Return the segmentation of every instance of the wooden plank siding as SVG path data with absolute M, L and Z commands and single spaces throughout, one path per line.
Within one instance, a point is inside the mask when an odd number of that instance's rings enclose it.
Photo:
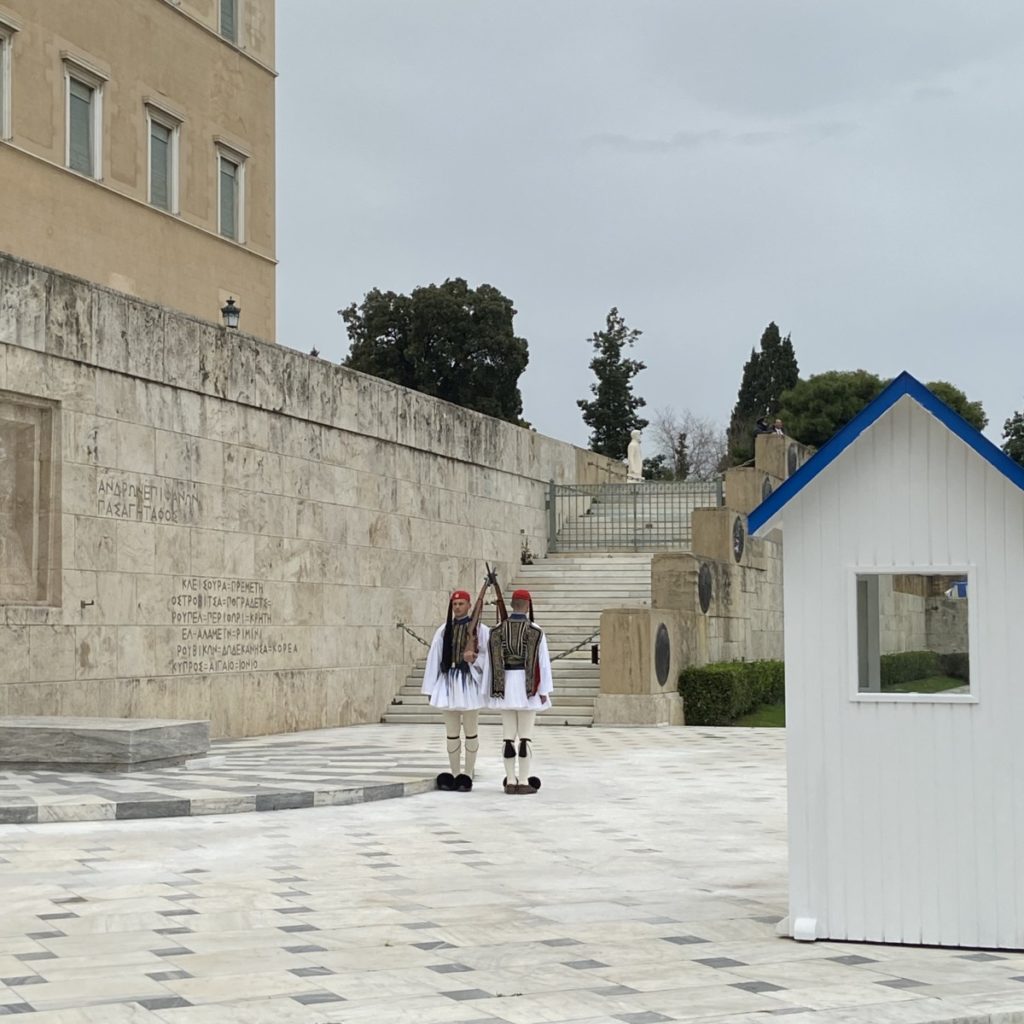
M 790 857 L 790 920 L 814 918 L 818 938 L 1024 949 L 1024 803 L 1024 492 L 908 395 L 886 411 L 808 485 L 791 498 L 784 511 L 785 635 Z M 871 696 L 857 693 L 856 571 L 925 572 L 969 569 L 970 695 Z

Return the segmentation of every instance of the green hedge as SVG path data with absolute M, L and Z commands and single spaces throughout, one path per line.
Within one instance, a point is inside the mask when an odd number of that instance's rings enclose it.
M 940 655 L 939 659 L 943 674 L 953 678 L 969 681 L 969 653 L 953 653 Z
M 684 701 L 684 715 L 687 725 L 729 725 L 741 716 L 765 704 L 779 703 L 784 700 L 784 663 L 780 661 L 718 663 L 684 669 L 680 674 L 678 687 Z
M 779 661 L 717 663 L 685 669 L 680 673 L 678 687 L 684 701 L 684 715 L 687 725 L 729 725 L 741 716 L 762 706 L 785 701 L 784 663 Z M 966 680 L 970 677 L 967 653 L 942 655 L 929 651 L 912 651 L 880 656 L 881 685 L 883 689 L 919 679 L 943 675 Z
M 909 651 L 880 656 L 880 679 L 882 689 L 916 680 L 944 674 L 939 655 L 931 651 Z

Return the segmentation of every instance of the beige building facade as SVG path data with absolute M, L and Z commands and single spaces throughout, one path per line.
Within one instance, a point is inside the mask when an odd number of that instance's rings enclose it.
M 266 341 L 275 339 L 275 0 L 0 0 L 0 250 L 207 320 L 216 321 L 229 295 L 242 308 L 242 328 Z

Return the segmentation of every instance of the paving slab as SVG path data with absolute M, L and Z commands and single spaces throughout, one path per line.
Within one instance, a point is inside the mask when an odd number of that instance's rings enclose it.
M 608 729 L 548 730 L 537 739 L 534 766 L 544 786 L 527 801 L 501 793 L 500 736 L 484 728 L 476 786 L 471 793 L 427 792 L 412 799 L 282 810 L 274 814 L 217 814 L 177 818 L 12 824 L 0 827 L 0 875 L 5 900 L 0 922 L 0 1015 L 23 1015 L 39 1024 L 291 1024 L 661 1024 L 765 1024 L 779 1018 L 799 1024 L 1007 1024 L 1024 1021 L 1024 954 L 825 942 L 801 944 L 774 935 L 786 907 L 785 738 L 782 730 Z M 346 742 L 399 768 L 419 757 L 432 778 L 444 743 L 441 726 L 389 726 L 343 729 Z M 289 742 L 299 759 L 339 740 L 312 734 Z

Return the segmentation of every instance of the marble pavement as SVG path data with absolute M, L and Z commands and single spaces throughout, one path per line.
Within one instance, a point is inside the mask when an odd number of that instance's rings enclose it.
M 786 886 L 784 736 L 780 730 L 648 729 L 546 729 L 537 742 L 535 768 L 545 783 L 539 794 L 512 798 L 500 793 L 499 736 L 483 729 L 478 786 L 469 794 L 429 792 L 409 798 L 256 813 L 0 826 L 0 1016 L 20 1015 L 39 1024 L 654 1024 L 671 1021 L 765 1024 L 778 1018 L 800 1024 L 1024 1023 L 1024 954 L 835 943 L 799 944 L 774 936 L 774 924 L 784 911 Z M 385 774 L 407 760 L 436 769 L 442 744 L 440 726 L 367 726 L 289 738 L 292 759 L 354 748 L 368 780 L 376 756 Z M 273 746 L 281 737 L 246 744 Z

